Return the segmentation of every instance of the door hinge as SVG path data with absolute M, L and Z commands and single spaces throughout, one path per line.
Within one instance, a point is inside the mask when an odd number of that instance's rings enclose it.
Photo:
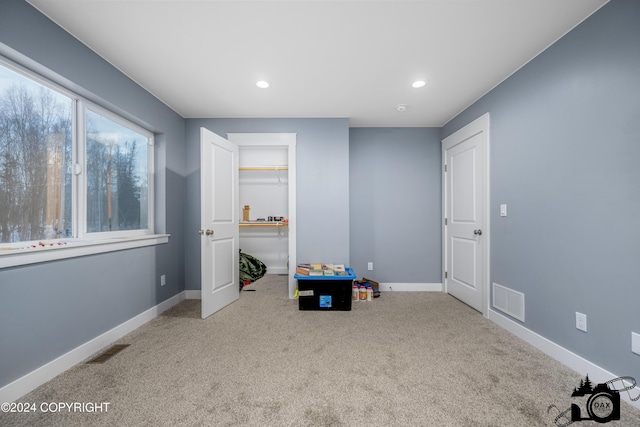
M 448 225 L 448 221 L 446 217 L 444 220 L 444 224 L 445 226 Z
M 444 172 L 447 172 L 447 166 L 445 163 L 444 168 Z
M 444 275 L 445 279 L 448 278 L 448 272 L 445 272 Z

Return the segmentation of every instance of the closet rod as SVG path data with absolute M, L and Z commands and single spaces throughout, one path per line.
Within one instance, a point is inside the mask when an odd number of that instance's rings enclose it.
M 288 166 L 270 166 L 268 167 L 239 167 L 239 170 L 244 171 L 252 171 L 271 170 L 276 170 L 274 171 L 283 170 L 288 170 Z

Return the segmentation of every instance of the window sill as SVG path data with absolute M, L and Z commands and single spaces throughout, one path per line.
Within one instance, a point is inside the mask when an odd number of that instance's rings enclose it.
M 18 249 L 0 248 L 0 269 L 18 266 L 65 259 L 129 249 L 168 243 L 170 234 L 155 234 L 153 235 L 147 235 L 128 237 L 111 238 L 87 240 L 73 240 L 60 242 L 52 241 L 43 246 L 31 247 L 23 249 Z

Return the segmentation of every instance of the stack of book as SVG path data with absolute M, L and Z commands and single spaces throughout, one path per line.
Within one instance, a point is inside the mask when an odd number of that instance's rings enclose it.
M 344 264 L 298 264 L 296 274 L 300 275 L 313 276 L 344 276 L 348 275 L 346 270 Z

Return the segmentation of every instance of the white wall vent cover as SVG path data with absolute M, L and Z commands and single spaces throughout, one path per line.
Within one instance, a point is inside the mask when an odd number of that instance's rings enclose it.
M 495 283 L 493 283 L 493 307 L 523 322 L 525 321 L 524 294 L 520 292 L 511 289 Z

